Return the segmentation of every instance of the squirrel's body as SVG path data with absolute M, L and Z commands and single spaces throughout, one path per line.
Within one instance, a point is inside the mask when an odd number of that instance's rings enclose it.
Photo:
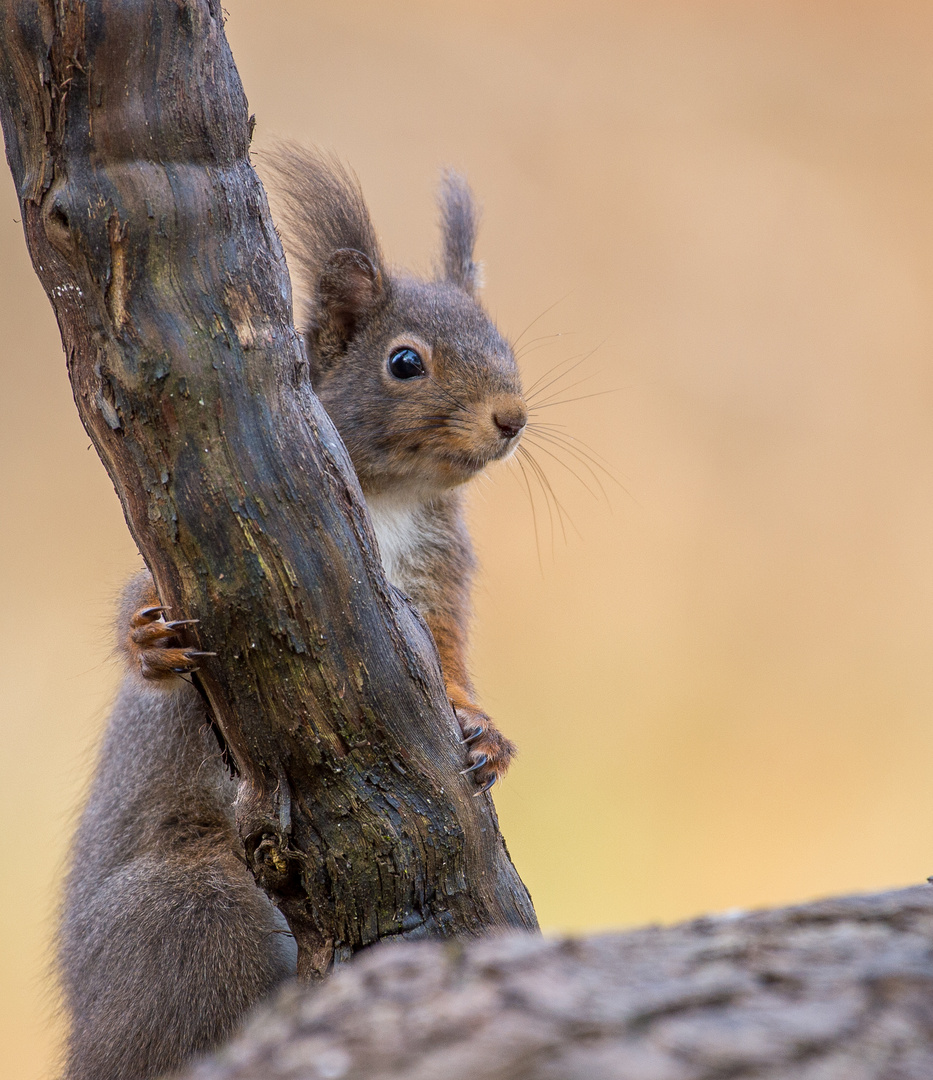
M 294 971 L 296 951 L 284 921 L 246 869 L 234 816 L 236 790 L 197 689 L 184 676 L 211 655 L 185 646 L 186 620 L 166 621 L 152 578 L 143 571 L 126 586 L 116 633 L 128 667 L 111 715 L 94 782 L 74 843 L 63 908 L 60 968 L 70 1026 L 65 1080 L 147 1080 L 169 1072 L 228 1037 L 248 1008 Z M 387 579 L 410 597 L 435 636 L 450 701 L 465 735 L 467 759 L 481 790 L 503 773 L 515 749 L 476 705 L 466 664 L 470 587 L 474 561 L 462 510 L 461 484 L 514 449 L 527 417 L 512 353 L 475 300 L 474 215 L 466 186 L 449 179 L 443 198 L 444 254 L 441 277 L 432 283 L 391 275 L 385 267 L 358 186 L 339 166 L 318 156 L 289 150 L 280 157 L 278 169 L 310 298 L 306 336 L 312 384 L 350 452 L 365 495 Z
M 236 786 L 225 767 L 197 690 L 180 680 L 174 692 L 146 686 L 132 673 L 125 678 L 113 708 L 92 791 L 73 845 L 63 914 L 59 963 L 71 1021 L 66 1076 L 71 1080 L 132 1080 L 163 1075 L 231 1034 L 242 1013 L 295 970 L 295 947 L 282 917 L 255 884 L 243 860 L 232 812 Z M 139 575 L 130 590 L 138 596 L 149 575 Z

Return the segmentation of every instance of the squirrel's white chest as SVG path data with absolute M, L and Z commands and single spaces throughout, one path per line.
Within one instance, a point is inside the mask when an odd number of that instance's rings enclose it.
M 386 576 L 395 587 L 410 593 L 412 573 L 417 571 L 424 539 L 424 525 L 421 505 L 416 502 L 404 502 L 373 495 L 367 501 L 379 548 L 380 555 Z

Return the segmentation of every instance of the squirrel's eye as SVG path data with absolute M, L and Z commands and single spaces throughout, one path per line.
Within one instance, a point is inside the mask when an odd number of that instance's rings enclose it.
M 425 368 L 421 357 L 418 352 L 409 347 L 402 347 L 393 351 L 388 362 L 388 367 L 391 374 L 398 379 L 408 379 L 425 375 Z

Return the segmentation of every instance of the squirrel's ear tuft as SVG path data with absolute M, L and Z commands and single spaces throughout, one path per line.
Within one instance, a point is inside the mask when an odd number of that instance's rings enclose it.
M 318 317 L 315 306 L 322 279 L 333 259 L 336 265 L 341 264 L 340 251 L 351 250 L 362 257 L 372 272 L 373 282 L 382 276 L 384 264 L 376 236 L 357 177 L 333 155 L 314 149 L 301 148 L 291 144 L 280 144 L 266 160 L 272 174 L 274 198 L 282 216 L 285 246 L 290 258 L 296 262 L 301 273 L 306 294 L 310 294 L 311 308 L 308 314 L 313 322 Z
M 345 343 L 351 338 L 358 322 L 374 305 L 380 297 L 383 285 L 381 271 L 363 251 L 343 247 L 333 252 L 321 268 L 315 307 L 318 326 Z
M 465 179 L 455 172 L 448 170 L 443 175 L 439 195 L 439 204 L 441 212 L 442 247 L 442 259 L 441 278 L 458 286 L 472 297 L 478 292 L 480 285 L 478 265 L 473 261 L 473 249 L 475 244 L 477 228 L 477 210 L 472 193 Z

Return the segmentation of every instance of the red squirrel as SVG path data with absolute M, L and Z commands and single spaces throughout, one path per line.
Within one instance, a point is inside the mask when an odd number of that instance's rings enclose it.
M 198 693 L 186 677 L 213 654 L 185 647 L 186 619 L 174 620 L 161 604 L 149 573 L 134 576 L 124 592 L 117 624 L 118 641 L 127 669 L 111 714 L 93 786 L 74 841 L 63 907 L 59 963 L 70 1025 L 65 1073 L 67 1080 L 143 1080 L 170 1072 L 227 1038 L 250 1006 L 295 971 L 295 947 L 280 914 L 253 881 L 243 861 L 232 808 L 237 786 L 228 774 Z M 386 266 L 357 181 L 337 162 L 319 153 L 289 148 L 276 155 L 275 170 L 292 242 L 288 246 L 307 288 L 304 335 L 313 387 L 347 446 L 371 514 L 386 577 L 410 597 L 434 634 L 449 698 L 463 732 L 465 766 L 482 792 L 502 776 L 515 749 L 477 704 L 467 665 L 473 551 L 463 517 L 463 485 L 492 462 L 508 457 L 518 444 L 528 416 L 513 351 L 477 301 L 478 271 L 473 257 L 477 217 L 470 191 L 462 179 L 448 174 L 441 189 L 442 261 L 434 281 L 395 273 Z

